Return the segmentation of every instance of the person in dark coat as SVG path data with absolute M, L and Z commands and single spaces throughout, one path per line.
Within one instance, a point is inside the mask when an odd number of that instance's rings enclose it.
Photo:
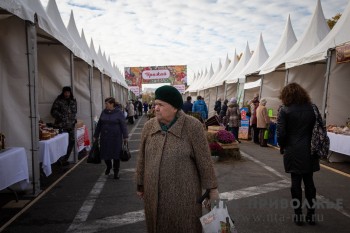
M 311 156 L 311 141 L 313 128 L 316 118 L 309 95 L 299 84 L 291 83 L 284 87 L 281 93 L 280 98 L 283 104 L 279 111 L 277 119 L 277 139 L 283 155 L 285 172 L 291 173 L 291 192 L 294 211 L 295 212 L 294 221 L 297 225 L 303 225 L 302 204 L 302 190 L 301 183 L 304 182 L 305 190 L 307 213 L 305 220 L 312 225 L 315 224 L 315 211 L 314 204 L 316 201 L 316 190 L 313 179 L 313 172 L 320 171 L 319 158 Z
M 228 101 L 229 100 L 225 99 L 222 106 L 220 111 L 219 118 L 220 122 L 224 124 L 225 126 L 227 125 L 227 121 L 224 119 L 226 116 L 227 111 L 228 107 Z
M 193 105 L 191 101 L 193 99 L 191 98 L 193 97 L 189 96 L 188 95 L 187 100 L 188 101 L 184 102 L 182 109 L 186 114 L 191 111 L 192 111 L 192 109 Z
M 128 135 L 127 128 L 124 115 L 122 111 L 117 107 L 117 103 L 113 97 L 109 97 L 105 99 L 105 104 L 106 108 L 102 112 L 96 127 L 94 135 L 94 140 L 100 139 L 100 153 L 101 159 L 105 161 L 107 167 L 105 171 L 106 176 L 107 174 L 108 176 L 112 167 L 112 159 L 113 161 L 114 178 L 119 179 L 120 158 L 119 158 L 122 147 L 122 143 L 128 143 Z
M 221 110 L 221 98 L 219 98 L 215 103 L 214 110 L 216 111 L 217 115 L 219 115 Z
M 54 126 L 64 132 L 67 132 L 69 135 L 69 142 L 66 155 L 62 156 L 58 161 L 58 163 L 64 166 L 69 164 L 68 160 L 72 151 L 74 147 L 75 141 L 75 125 L 77 121 L 76 119 L 77 109 L 77 103 L 74 97 L 70 86 L 66 86 L 62 88 L 62 92 L 55 100 L 52 106 L 50 113 L 55 118 Z
M 149 105 L 148 104 L 146 100 L 143 104 L 143 107 L 145 115 L 147 115 Z

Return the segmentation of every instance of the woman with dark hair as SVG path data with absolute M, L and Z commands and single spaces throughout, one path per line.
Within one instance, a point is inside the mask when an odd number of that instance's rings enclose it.
M 107 167 L 105 173 L 108 176 L 112 167 L 112 159 L 113 161 L 114 179 L 119 179 L 120 158 L 119 158 L 122 147 L 122 143 L 127 143 L 128 139 L 128 135 L 127 128 L 124 115 L 120 108 L 118 104 L 113 97 L 109 97 L 105 99 L 105 108 L 101 114 L 95 130 L 94 136 L 94 140 L 100 139 L 100 154 L 101 158 L 105 161 Z
M 306 90 L 296 83 L 291 83 L 284 87 L 280 95 L 280 98 L 283 104 L 279 111 L 277 119 L 277 138 L 281 153 L 283 155 L 285 172 L 291 173 L 291 189 L 292 201 L 295 214 L 294 221 L 297 225 L 302 225 L 304 219 L 302 213 L 302 191 L 301 182 L 304 181 L 305 190 L 307 213 L 305 220 L 311 225 L 315 225 L 315 210 L 314 206 L 316 201 L 316 190 L 313 179 L 313 172 L 320 170 L 319 159 L 311 155 L 311 141 L 313 128 L 316 118 L 310 98 Z

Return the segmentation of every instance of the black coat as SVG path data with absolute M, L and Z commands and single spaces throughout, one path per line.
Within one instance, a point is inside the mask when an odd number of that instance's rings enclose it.
M 128 138 L 128 134 L 125 119 L 123 112 L 120 109 L 116 108 L 111 110 L 104 109 L 102 112 L 95 130 L 94 137 L 96 138 L 100 138 L 100 151 L 101 159 L 105 160 L 114 159 L 119 159 L 119 155 L 122 147 L 123 138 Z
M 187 102 L 184 102 L 182 109 L 186 114 L 191 111 L 192 111 L 193 104 L 189 101 L 185 101 Z
M 315 121 L 316 118 L 311 104 L 306 104 L 304 105 L 292 105 L 287 107 L 285 106 L 281 107 L 277 119 L 277 138 L 279 146 L 283 149 L 284 147 L 284 168 L 287 173 L 292 173 L 303 174 L 313 172 L 320 170 L 319 159 L 311 158 L 311 140 L 312 132 Z

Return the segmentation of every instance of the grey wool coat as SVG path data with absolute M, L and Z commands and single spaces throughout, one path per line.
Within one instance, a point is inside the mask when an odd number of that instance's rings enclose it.
M 106 160 L 115 159 L 119 159 L 120 152 L 122 147 L 123 138 L 128 138 L 127 126 L 126 125 L 125 118 L 123 112 L 118 108 L 114 108 L 116 109 L 110 110 L 104 109 L 101 114 L 95 130 L 94 137 L 96 138 L 100 138 L 100 153 L 101 159 Z
M 199 219 L 202 215 L 202 209 L 201 204 L 196 204 L 196 199 L 202 195 L 202 189 L 206 189 L 217 188 L 217 183 L 206 135 L 203 126 L 198 120 L 191 116 L 186 115 L 181 109 L 177 114 L 178 119 L 167 132 L 162 132 L 160 125 L 156 118 L 150 119 L 145 125 L 142 132 L 140 153 L 138 157 L 136 175 L 138 190 L 144 192 L 145 213 L 148 233 L 160 233 L 164 232 L 171 233 L 201 233 L 202 229 Z

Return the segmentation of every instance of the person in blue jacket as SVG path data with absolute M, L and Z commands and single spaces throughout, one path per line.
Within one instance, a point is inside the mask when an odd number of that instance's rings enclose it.
M 206 120 L 208 117 L 208 111 L 207 106 L 202 97 L 201 96 L 197 96 L 197 100 L 194 103 L 192 108 L 192 112 L 196 112 L 200 113 L 203 120 Z

